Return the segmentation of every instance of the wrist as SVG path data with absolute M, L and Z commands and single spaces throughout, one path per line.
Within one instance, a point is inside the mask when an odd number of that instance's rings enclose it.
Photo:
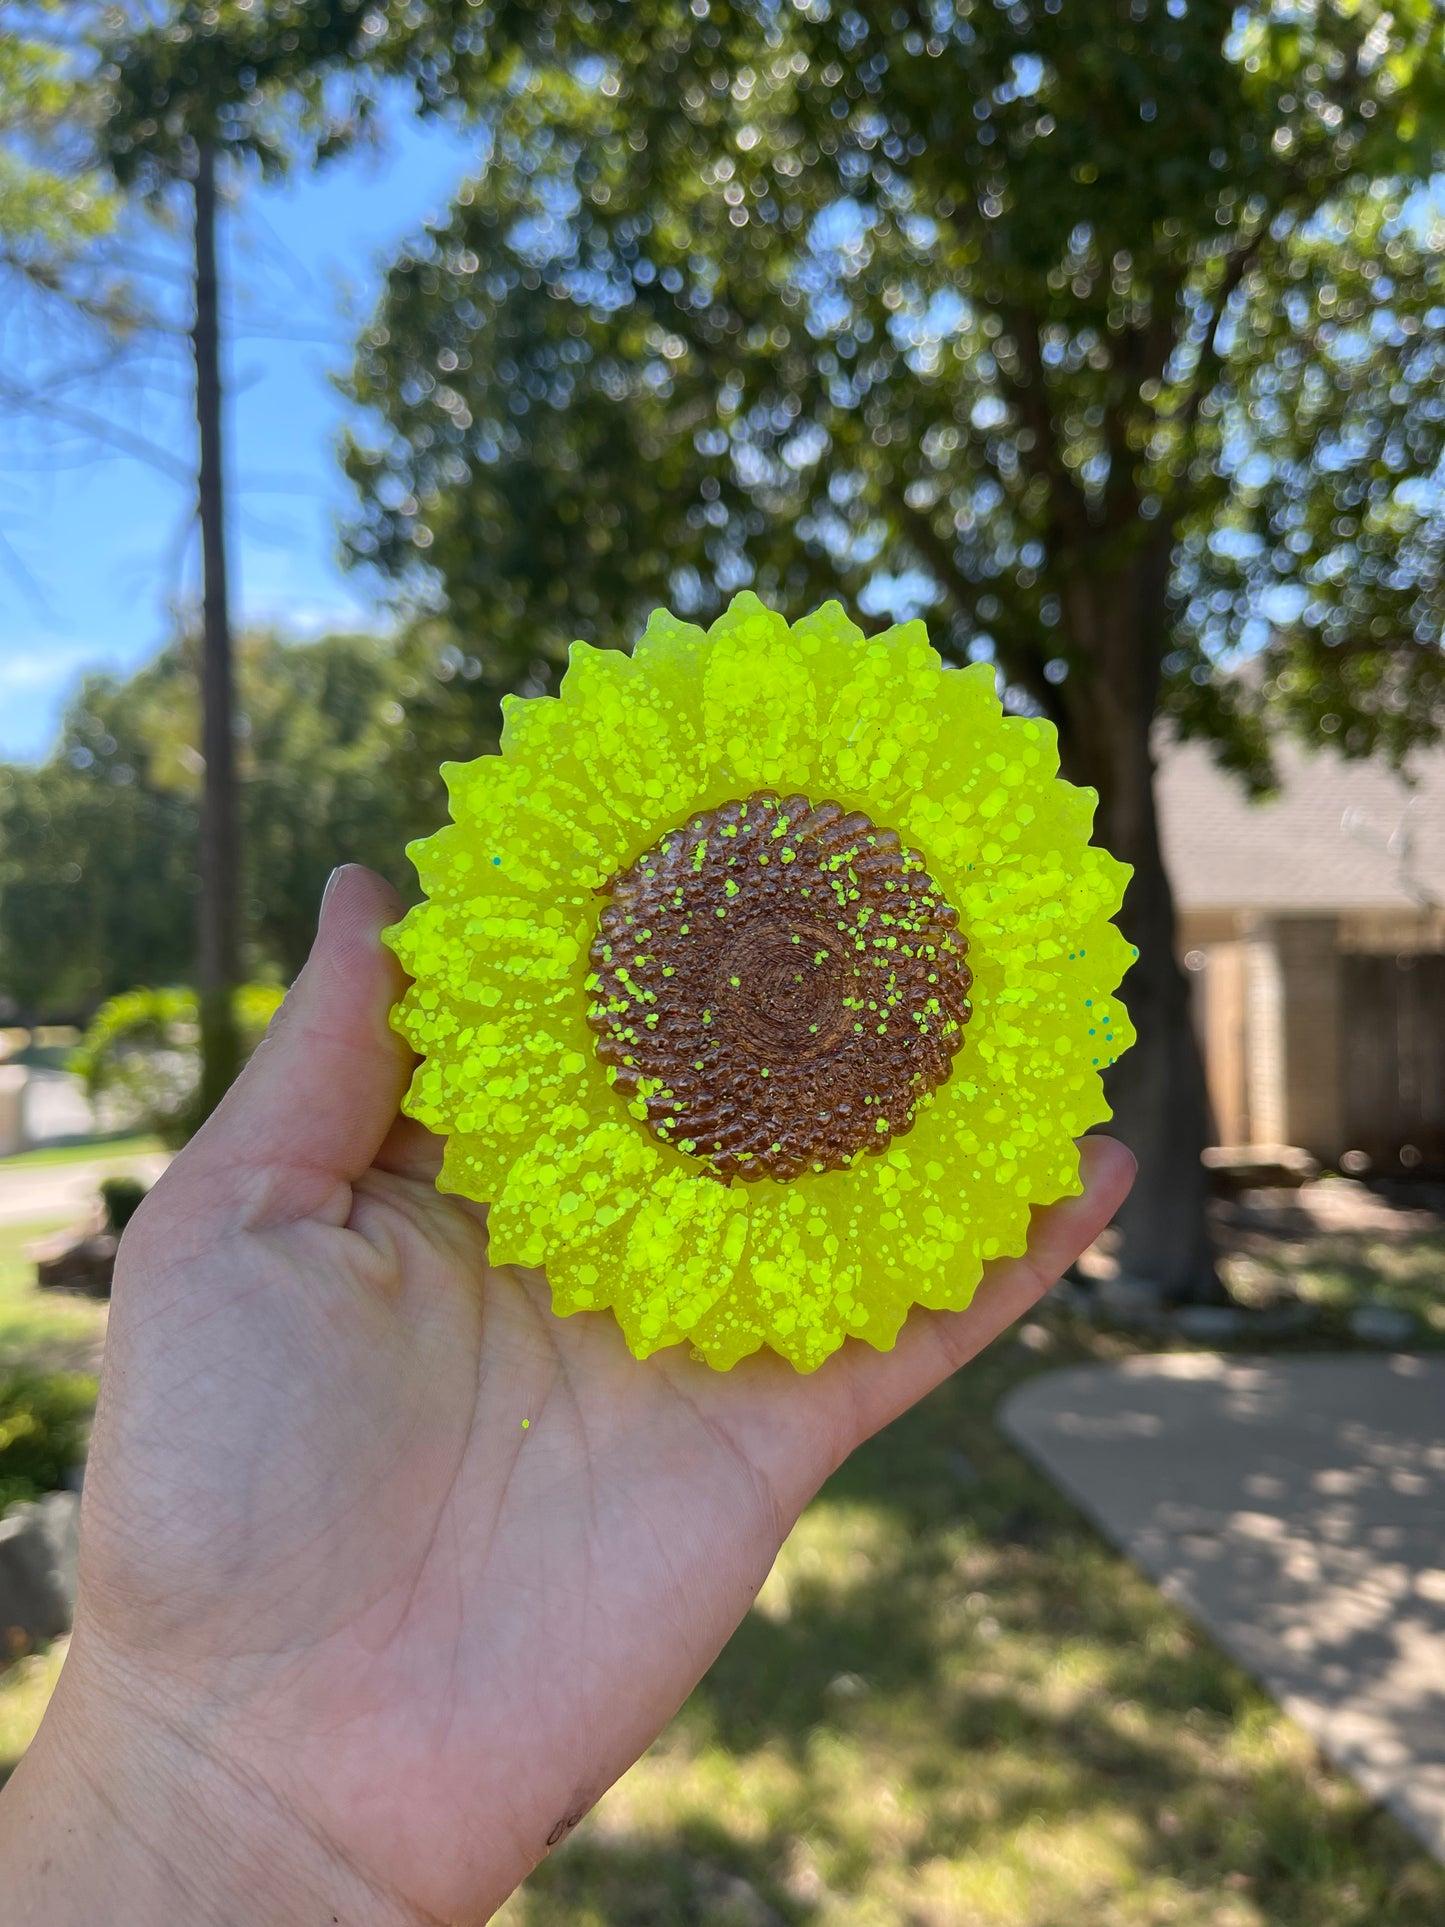
M 53 1701 L 31 1747 L 0 1795 L 0 1890 L 6 1894 L 0 1927 L 163 1927 L 306 1927 L 344 1921 L 348 1927 L 416 1927 L 422 1917 L 398 1898 L 383 1893 L 285 1806 L 274 1790 L 249 1779 L 203 1741 L 204 1718 L 191 1722 L 180 1707 L 159 1707 L 73 1645 Z

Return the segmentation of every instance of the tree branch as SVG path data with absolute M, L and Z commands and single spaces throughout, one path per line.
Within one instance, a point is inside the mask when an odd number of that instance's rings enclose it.
M 1263 227 L 1243 246 L 1227 257 L 1225 273 L 1214 302 L 1213 319 L 1207 335 L 1199 350 L 1190 391 L 1176 416 L 1179 426 L 1188 433 L 1195 426 L 1205 397 L 1218 382 L 1223 366 L 1223 357 L 1218 347 L 1218 334 L 1229 304 L 1262 249 L 1268 231 Z
M 0 407 L 9 406 L 18 413 L 30 414 L 74 430 L 146 463 L 180 485 L 191 487 L 195 479 L 187 465 L 147 439 L 86 410 L 53 401 L 46 401 L 14 384 L 0 380 Z
M 1007 678 L 1035 700 L 1051 720 L 1058 721 L 1057 690 L 1043 677 L 1041 665 L 1006 636 L 999 641 L 996 624 L 985 621 L 978 611 L 980 588 L 962 573 L 948 541 L 938 533 L 929 515 L 900 499 L 893 504 L 907 539 L 950 596 L 964 609 L 972 623 L 994 636 L 999 659 Z

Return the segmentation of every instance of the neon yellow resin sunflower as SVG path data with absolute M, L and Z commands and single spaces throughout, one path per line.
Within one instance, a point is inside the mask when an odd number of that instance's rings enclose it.
M 445 767 L 454 822 L 410 849 L 427 896 L 387 937 L 414 980 L 393 1020 L 422 1058 L 404 1108 L 448 1140 L 440 1188 L 489 1203 L 492 1262 L 545 1267 L 557 1313 L 610 1309 L 638 1358 L 683 1342 L 721 1370 L 765 1345 L 810 1371 L 851 1335 L 888 1350 L 911 1306 L 965 1307 L 987 1261 L 1024 1250 L 1031 1208 L 1080 1191 L 1075 1137 L 1109 1115 L 1099 1074 L 1134 1038 L 1114 991 L 1134 954 L 1112 924 L 1129 870 L 1088 843 L 1095 795 L 1061 781 L 1052 726 L 1002 714 L 990 668 L 944 669 L 918 621 L 867 639 L 833 603 L 792 626 L 744 593 L 706 633 L 658 611 L 631 657 L 575 644 L 559 699 L 508 699 L 501 754 Z

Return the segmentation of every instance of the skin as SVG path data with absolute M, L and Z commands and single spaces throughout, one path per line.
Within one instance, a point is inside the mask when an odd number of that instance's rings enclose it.
M 124 1927 L 316 1927 L 482 1922 L 663 1728 L 744 1615 L 799 1511 L 851 1450 L 971 1358 L 1031 1306 L 1115 1212 L 1133 1177 L 1129 1153 L 1103 1138 L 1084 1144 L 1085 1195 L 1037 1214 L 1027 1257 L 994 1267 L 965 1313 L 914 1313 L 889 1355 L 852 1343 L 808 1378 L 767 1354 L 718 1375 L 675 1349 L 639 1364 L 607 1314 L 554 1318 L 541 1275 L 487 1266 L 484 1211 L 434 1190 L 439 1144 L 397 1115 L 412 1059 L 385 1021 L 401 979 L 378 934 L 399 908 L 380 878 L 348 867 L 329 886 L 314 952 L 266 1041 L 225 1103 L 157 1185 L 127 1232 L 117 1270 L 99 1412 L 84 1496 L 79 1605 L 69 1659 L 38 1737 L 0 1799 L 0 1923 Z

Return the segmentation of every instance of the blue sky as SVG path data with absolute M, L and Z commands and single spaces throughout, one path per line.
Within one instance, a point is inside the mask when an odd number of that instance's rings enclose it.
M 455 185 L 475 164 L 481 137 L 434 125 L 420 128 L 399 106 L 386 116 L 387 134 L 380 152 L 354 156 L 282 187 L 248 186 L 225 222 L 224 261 L 231 289 L 230 391 L 233 611 L 238 624 L 270 622 L 303 636 L 337 623 L 380 618 L 367 581 L 341 569 L 336 528 L 350 501 L 334 448 L 348 410 L 328 377 L 348 366 L 351 341 L 378 294 L 383 267 L 401 239 L 444 208 Z M 66 701 L 87 669 L 134 667 L 166 640 L 176 604 L 196 599 L 199 566 L 190 491 L 182 477 L 192 458 L 188 345 L 178 338 L 129 373 L 68 380 L 60 402 L 66 414 L 103 415 L 120 433 L 160 445 L 182 472 L 174 476 L 66 421 L 0 423 L 0 758 L 35 758 L 47 751 Z M 9 383 L 43 382 L 62 359 L 73 366 L 95 347 L 78 336 L 58 338 L 52 317 L 13 307 L 0 315 L 0 349 Z M 175 278 L 184 261 L 183 238 L 151 233 L 128 242 L 145 248 L 151 287 Z

